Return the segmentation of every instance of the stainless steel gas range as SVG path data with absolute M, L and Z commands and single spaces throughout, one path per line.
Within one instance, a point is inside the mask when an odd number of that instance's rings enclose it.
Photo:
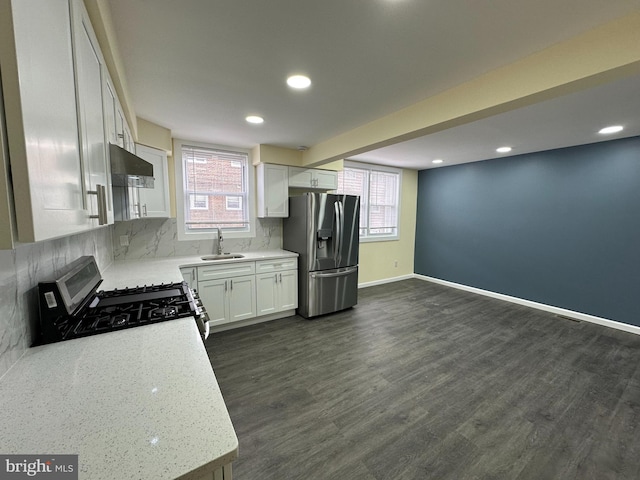
M 96 290 L 103 281 L 93 256 L 84 256 L 70 264 L 58 278 L 52 281 L 39 283 L 38 290 L 40 316 L 39 329 L 34 345 L 46 344 L 182 318 L 193 317 L 197 323 L 202 339 L 206 339 L 209 333 L 208 316 L 195 291 L 191 290 L 185 282 L 144 286 L 106 291 Z

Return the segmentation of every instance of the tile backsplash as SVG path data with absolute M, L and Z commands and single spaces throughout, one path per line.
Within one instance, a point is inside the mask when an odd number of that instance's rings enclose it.
M 20 357 L 32 342 L 32 334 L 38 321 L 37 282 L 53 279 L 64 266 L 83 255 L 91 255 L 95 257 L 100 271 L 105 269 L 113 262 L 112 225 L 89 232 L 53 240 L 21 245 L 12 250 L 0 250 L 0 377 L 4 374 Z
M 177 236 L 177 220 L 173 218 L 149 218 L 123 222 L 116 222 L 113 232 L 114 259 L 117 260 L 195 255 L 212 254 L 216 245 L 216 240 L 178 241 Z M 256 223 L 256 236 L 251 238 L 224 238 L 224 252 L 232 252 L 270 250 L 282 248 L 282 219 L 258 219 Z M 129 246 L 120 246 L 120 236 L 127 236 Z

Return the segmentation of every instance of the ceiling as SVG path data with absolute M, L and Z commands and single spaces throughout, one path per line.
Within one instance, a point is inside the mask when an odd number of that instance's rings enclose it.
M 132 101 L 137 116 L 170 129 L 175 138 L 247 148 L 262 144 L 293 148 L 311 146 L 396 111 L 640 8 L 639 0 L 535 0 L 469 0 L 465 1 L 427 0 L 108 0 Z M 444 159 L 443 166 L 497 157 L 496 146 L 513 145 L 512 155 L 605 140 L 594 132 L 610 124 L 624 124 L 626 129 L 615 137 L 640 135 L 640 75 L 543 102 L 430 135 L 358 155 L 354 159 L 415 169 L 431 168 L 433 158 Z M 313 84 L 307 91 L 293 91 L 285 85 L 286 76 L 297 73 L 308 74 Z M 246 115 L 260 115 L 266 120 L 261 126 L 245 123 Z

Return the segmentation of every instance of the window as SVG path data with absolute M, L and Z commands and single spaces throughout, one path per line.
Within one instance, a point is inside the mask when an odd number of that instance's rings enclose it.
M 355 195 L 359 195 L 361 199 L 360 222 L 360 241 L 390 240 L 398 238 L 399 204 L 399 197 L 401 177 L 399 169 L 351 162 L 345 162 L 344 170 L 338 173 L 338 193 Z
M 217 228 L 223 228 L 225 236 L 238 237 L 251 236 L 251 214 L 248 196 L 250 191 L 251 169 L 248 152 L 235 149 L 180 141 L 176 139 L 174 150 L 176 161 L 177 185 L 182 185 L 182 192 L 178 192 L 178 217 L 179 227 L 178 236 L 179 240 L 205 239 L 213 238 Z
M 190 209 L 195 210 L 208 210 L 209 206 L 209 202 L 208 201 L 209 197 L 205 195 L 191 194 L 189 195 L 190 201 Z
M 242 210 L 242 197 L 238 196 L 227 196 L 226 199 L 226 209 L 229 210 Z

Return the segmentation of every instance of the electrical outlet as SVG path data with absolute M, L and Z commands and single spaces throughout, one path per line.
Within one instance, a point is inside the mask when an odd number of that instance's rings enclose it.
M 120 238 L 120 246 L 129 246 L 129 237 L 126 235 L 121 235 Z
M 398 266 L 398 261 L 396 261 L 398 260 L 394 261 L 394 267 L 397 268 Z

